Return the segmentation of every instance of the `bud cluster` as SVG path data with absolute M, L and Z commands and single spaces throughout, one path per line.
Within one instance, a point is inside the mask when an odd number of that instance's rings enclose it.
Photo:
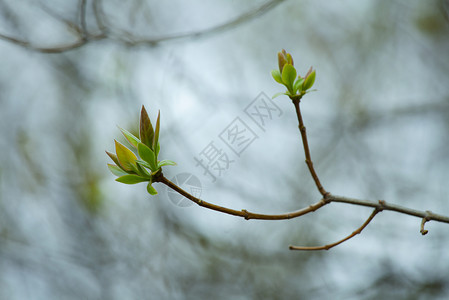
M 278 58 L 279 70 L 273 70 L 271 73 L 275 81 L 283 85 L 287 88 L 287 92 L 277 94 L 272 98 L 282 95 L 286 95 L 290 97 L 294 97 L 297 96 L 301 97 L 308 92 L 313 85 L 315 81 L 316 74 L 315 70 L 311 67 L 305 76 L 297 75 L 292 56 L 283 49 L 281 52 L 278 52 Z
M 140 139 L 135 136 L 131 133 L 124 129 L 120 128 L 122 133 L 133 149 L 141 159 L 139 159 L 134 152 L 119 142 L 115 141 L 116 154 L 106 151 L 107 155 L 113 160 L 115 164 L 108 164 L 109 170 L 118 177 L 116 181 L 127 184 L 134 184 L 142 182 L 148 182 L 147 190 L 152 196 L 158 193 L 152 185 L 155 177 L 159 175 L 161 171 L 161 167 L 168 165 L 176 165 L 176 163 L 170 160 L 165 160 L 159 161 L 158 157 L 160 150 L 159 138 L 160 124 L 160 114 L 159 112 L 154 130 L 144 105 L 142 106 L 140 120 L 140 131 L 139 133 Z

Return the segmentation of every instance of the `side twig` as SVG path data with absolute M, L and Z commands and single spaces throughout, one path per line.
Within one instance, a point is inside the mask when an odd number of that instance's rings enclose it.
M 363 230 L 374 218 L 381 210 L 377 208 L 375 208 L 371 214 L 365 222 L 356 230 L 353 233 L 337 242 L 330 244 L 329 244 L 322 246 L 309 247 L 297 246 L 289 246 L 289 249 L 292 250 L 313 251 L 318 250 L 328 250 L 352 238 L 358 234 L 360 234 Z
M 300 109 L 300 97 L 290 97 L 295 107 L 297 117 L 299 123 L 298 127 L 302 138 L 305 156 L 305 161 L 307 165 L 311 175 L 320 193 L 323 197 L 327 197 L 329 194 L 323 187 L 318 177 L 314 168 L 308 144 L 308 141 L 306 132 L 306 128 L 303 121 Z
M 430 216 L 434 214 L 430 211 L 426 211 L 427 216 L 426 214 L 425 218 L 424 216 L 421 223 L 421 228 L 420 232 L 422 235 L 426 235 L 428 232 L 428 230 L 424 229 L 425 223 L 429 221 L 430 221 Z

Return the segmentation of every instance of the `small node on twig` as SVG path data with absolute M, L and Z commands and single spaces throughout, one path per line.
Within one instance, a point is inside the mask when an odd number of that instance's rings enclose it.
M 384 210 L 384 208 L 386 205 L 386 201 L 384 200 L 380 200 L 378 201 L 380 206 L 378 207 L 377 208 L 377 209 L 379 212 Z
M 245 214 L 244 216 L 245 220 L 249 220 L 250 219 L 248 211 L 245 209 L 240 210 Z
M 322 201 L 327 204 L 331 202 L 332 201 L 332 197 L 331 193 L 326 191 L 323 196 Z

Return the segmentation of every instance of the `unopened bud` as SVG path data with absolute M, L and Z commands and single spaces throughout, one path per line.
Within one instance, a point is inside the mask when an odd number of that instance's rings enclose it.
M 280 52 L 278 52 L 278 57 L 279 69 L 282 75 L 282 71 L 286 63 L 287 64 L 294 65 L 293 59 L 290 53 L 287 53 L 285 49 L 281 49 L 283 50 Z

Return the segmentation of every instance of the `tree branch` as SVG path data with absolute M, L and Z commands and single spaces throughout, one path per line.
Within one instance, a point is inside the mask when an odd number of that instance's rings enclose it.
M 8 35 L 0 34 L 0 39 L 8 41 L 12 43 L 37 52 L 46 53 L 60 53 L 65 52 L 79 48 L 85 45 L 90 42 L 107 38 L 106 34 L 102 31 L 98 34 L 91 34 L 87 31 L 86 8 L 87 10 L 86 4 L 87 6 L 86 0 L 80 0 L 78 10 L 78 14 L 79 24 L 76 24 L 59 16 L 48 7 L 42 4 L 42 9 L 48 14 L 54 18 L 65 24 L 68 28 L 75 32 L 76 40 L 71 43 L 50 47 L 41 47 L 34 45 L 30 42 L 13 37 Z M 96 18 L 99 17 L 95 14 Z
M 191 38 L 197 38 L 204 37 L 208 36 L 231 29 L 239 25 L 246 23 L 258 16 L 263 14 L 267 12 L 285 0 L 271 0 L 263 4 L 259 7 L 251 11 L 244 13 L 237 17 L 224 23 L 202 30 L 184 33 L 175 34 L 149 39 L 136 39 L 128 40 L 126 44 L 134 45 L 138 45 L 145 44 L 154 45 L 158 43 L 173 40 Z
M 154 178 L 154 182 L 161 182 L 188 199 L 203 207 L 220 212 L 244 218 L 247 220 L 251 219 L 270 220 L 279 220 L 296 218 L 314 211 L 332 202 L 343 203 L 360 206 L 371 207 L 375 209 L 365 222 L 356 230 L 351 234 L 341 240 L 334 243 L 321 246 L 312 247 L 290 246 L 290 250 L 303 250 L 307 251 L 316 250 L 328 250 L 348 240 L 361 233 L 364 228 L 371 222 L 378 213 L 384 210 L 388 210 L 417 217 L 422 218 L 420 233 L 424 235 L 428 233 L 424 228 L 425 223 L 431 220 L 445 223 L 449 223 L 449 217 L 441 215 L 435 214 L 429 211 L 420 211 L 388 203 L 383 200 L 376 202 L 351 198 L 332 195 L 324 189 L 313 166 L 305 128 L 300 109 L 300 100 L 303 95 L 299 95 L 290 97 L 294 105 L 299 124 L 298 126 L 302 139 L 307 166 L 318 190 L 323 197 L 321 200 L 305 208 L 293 212 L 281 214 L 263 214 L 250 212 L 245 209 L 237 210 L 216 205 L 202 200 L 193 196 L 176 185 L 163 176 L 162 171 Z
M 444 223 L 449 223 L 449 217 L 433 213 L 430 211 L 421 211 L 409 208 L 394 204 L 388 203 L 386 201 L 380 200 L 379 202 L 375 202 L 371 201 L 345 197 L 332 195 L 330 194 L 327 198 L 329 202 L 343 203 L 355 205 L 362 206 L 377 208 L 381 210 L 387 210 L 396 212 L 425 219 L 427 222 L 432 220 Z
M 279 220 L 290 219 L 298 217 L 309 213 L 315 211 L 325 205 L 329 203 L 328 201 L 323 198 L 319 201 L 305 208 L 295 211 L 287 213 L 281 214 L 263 214 L 250 212 L 245 209 L 237 210 L 213 204 L 200 199 L 195 197 L 178 186 L 169 180 L 161 174 L 157 177 L 153 178 L 153 182 L 160 182 L 166 185 L 172 189 L 200 206 L 223 213 L 232 215 L 244 218 L 247 220 L 253 219 L 266 220 Z
M 376 202 L 332 195 L 324 189 L 314 168 L 311 156 L 305 127 L 300 110 L 300 100 L 313 85 L 316 72 L 311 68 L 304 78 L 300 76 L 296 79 L 297 73 L 293 66 L 293 60 L 290 54 L 283 50 L 277 54 L 280 72 L 276 70 L 272 71 L 272 75 L 275 80 L 287 87 L 288 91 L 282 94 L 288 95 L 294 105 L 299 125 L 298 125 L 303 145 L 306 164 L 318 190 L 322 197 L 318 202 L 299 210 L 281 214 L 265 214 L 250 212 L 245 209 L 239 210 L 217 205 L 198 198 L 187 192 L 169 180 L 163 175 L 161 167 L 168 164 L 174 165 L 172 161 L 160 162 L 156 159 L 159 151 L 156 147 L 159 134 L 159 114 L 157 120 L 156 131 L 154 132 L 144 107 L 141 108 L 148 120 L 148 126 L 141 120 L 140 139 L 146 137 L 142 133 L 142 128 L 148 127 L 154 136 L 153 147 L 148 148 L 147 153 L 141 149 L 142 144 L 138 138 L 122 130 L 125 136 L 138 151 L 139 156 L 145 161 L 140 161 L 131 151 L 122 145 L 131 155 L 124 154 L 124 150 L 119 148 L 116 141 L 116 149 L 117 155 L 106 152 L 117 165 L 109 165 L 112 172 L 118 176 L 117 181 L 129 184 L 145 181 L 149 181 L 147 189 L 152 196 L 156 193 L 152 186 L 152 182 L 161 182 L 198 205 L 215 211 L 243 218 L 247 220 L 253 219 L 266 220 L 280 220 L 296 218 L 315 211 L 328 204 L 333 202 L 374 208 L 373 212 L 363 224 L 348 236 L 336 242 L 322 246 L 307 247 L 299 246 L 290 246 L 290 250 L 328 250 L 352 238 L 363 231 L 379 212 L 387 210 L 422 218 L 420 233 L 424 235 L 429 232 L 424 229 L 425 223 L 432 220 L 449 224 L 449 217 L 433 213 L 429 211 L 420 211 L 388 203 L 383 200 Z M 126 164 L 133 164 L 138 167 L 141 163 L 147 163 L 148 167 L 152 171 L 151 175 L 141 170 L 136 173 L 133 168 L 125 168 Z
M 444 223 L 449 223 L 449 217 L 433 213 L 429 211 L 420 211 L 393 204 L 387 203 L 386 201 L 380 200 L 377 202 L 333 195 L 329 193 L 319 201 L 305 208 L 292 212 L 280 214 L 265 214 L 249 212 L 245 209 L 239 210 L 229 208 L 217 205 L 207 202 L 192 195 L 181 188 L 169 180 L 161 173 L 158 177 L 153 178 L 153 182 L 158 182 L 162 183 L 200 206 L 223 213 L 245 218 L 245 219 L 274 220 L 282 220 L 295 218 L 317 210 L 322 207 L 332 202 L 339 203 L 344 203 L 359 206 L 372 207 L 379 211 L 387 210 L 396 212 L 421 218 L 425 218 L 427 222 L 431 220 Z
M 80 0 L 79 9 L 80 26 L 81 30 L 81 36 L 83 40 L 87 39 L 88 33 L 87 29 L 86 14 L 86 0 Z
M 267 12 L 285 0 L 274 0 L 268 1 L 257 8 L 248 12 L 242 14 L 237 17 L 226 22 L 206 29 L 184 33 L 174 34 L 152 38 L 143 38 L 137 37 L 127 31 L 114 28 L 108 21 L 102 11 L 100 0 L 94 0 L 93 3 L 94 18 L 100 30 L 99 34 L 94 35 L 87 32 L 86 7 L 87 3 L 86 0 L 80 0 L 79 11 L 80 26 L 70 26 L 78 32 L 78 39 L 72 43 L 64 45 L 60 45 L 52 47 L 42 47 L 36 46 L 27 41 L 4 34 L 0 34 L 0 38 L 12 43 L 38 52 L 47 53 L 60 53 L 76 49 L 81 47 L 92 41 L 96 41 L 104 39 L 109 39 L 130 46 L 134 46 L 145 45 L 154 46 L 159 43 L 174 40 L 204 37 L 221 32 L 225 31 L 247 22 Z
M 79 48 L 85 45 L 89 42 L 95 40 L 100 40 L 106 38 L 106 36 L 102 34 L 86 37 L 88 38 L 81 38 L 74 42 L 69 44 L 52 47 L 41 47 L 35 46 L 30 43 L 26 41 L 20 40 L 16 38 L 1 34 L 0 35 L 0 39 L 2 39 L 31 50 L 44 53 L 60 53 L 65 52 Z
M 297 117 L 299 123 L 298 127 L 302 138 L 305 156 L 305 161 L 307 165 L 313 179 L 319 191 L 324 198 L 329 194 L 323 187 L 319 179 L 313 166 L 313 163 L 311 157 L 307 139 L 306 128 L 303 122 L 299 104 L 301 97 L 290 97 L 295 107 Z
M 289 249 L 292 250 L 312 251 L 319 250 L 328 250 L 352 238 L 358 234 L 360 234 L 363 230 L 373 219 L 381 210 L 377 208 L 375 208 L 371 215 L 368 218 L 362 225 L 361 227 L 360 227 L 351 234 L 341 240 L 331 244 L 329 244 L 322 246 L 311 247 L 295 246 L 289 246 Z

